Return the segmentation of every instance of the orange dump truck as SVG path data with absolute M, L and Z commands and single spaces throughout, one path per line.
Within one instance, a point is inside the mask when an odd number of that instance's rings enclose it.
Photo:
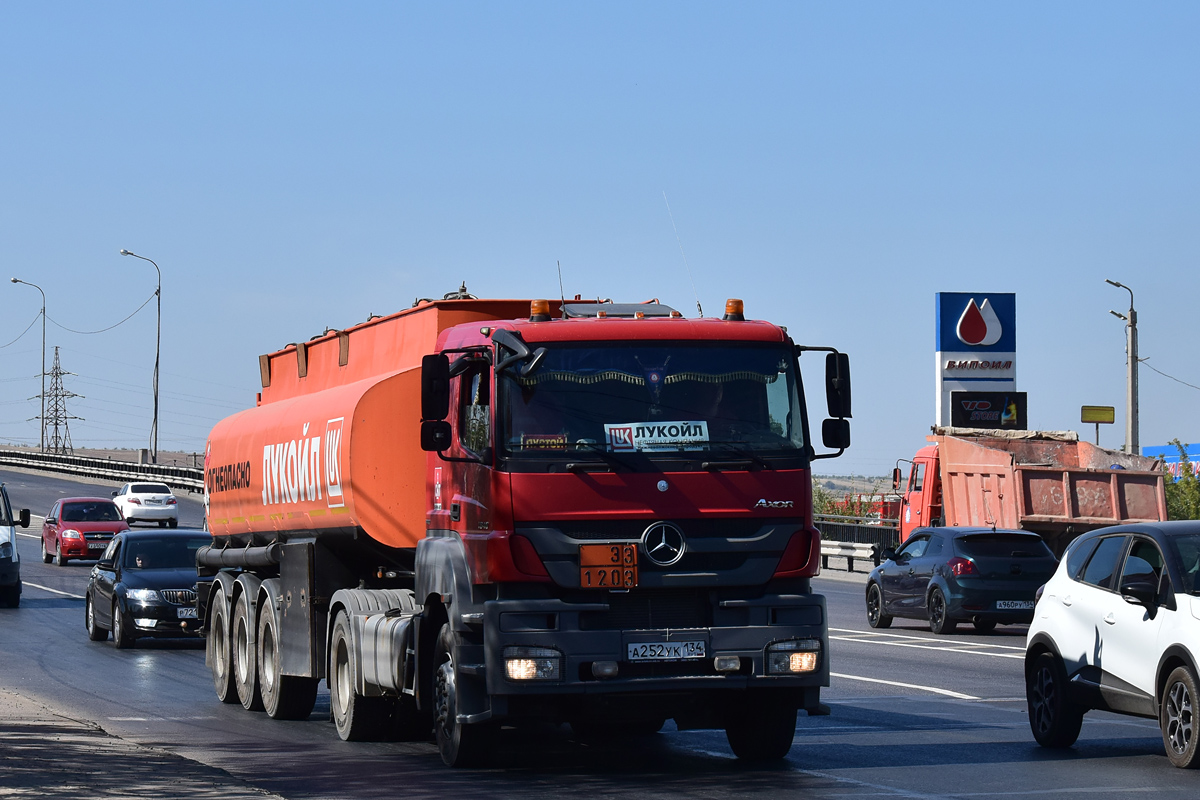
M 745 319 L 740 301 L 731 301 L 724 319 L 689 319 L 661 304 L 479 300 L 464 292 L 263 355 L 258 405 L 219 422 L 206 450 L 206 518 L 216 543 L 199 553 L 198 609 L 207 638 L 206 658 L 219 699 L 290 720 L 309 716 L 321 678 L 329 685 L 333 721 L 343 740 L 433 736 L 447 765 L 466 764 L 485 756 L 499 724 L 531 719 L 568 722 L 580 732 L 655 731 L 669 718 L 681 728 L 724 728 L 737 756 L 755 759 L 782 757 L 791 745 L 798 710 L 821 714 L 820 692 L 829 675 L 825 602 L 809 585 L 819 566 L 819 534 L 812 524 L 810 462 L 839 454 L 849 443 L 849 360 L 832 349 L 796 346 L 781 326 Z M 813 451 L 800 372 L 801 355 L 822 349 L 828 418 L 822 425 L 823 454 Z
M 1161 521 L 1167 519 L 1162 464 L 1156 459 L 1110 451 L 1080 440 L 1074 432 L 1003 431 L 938 427 L 913 458 L 900 509 L 901 541 L 921 526 L 990 526 L 1039 532 L 1059 554 L 1072 538 L 1091 529 L 1122 523 Z M 893 486 L 900 491 L 902 472 L 898 467 L 893 474 Z

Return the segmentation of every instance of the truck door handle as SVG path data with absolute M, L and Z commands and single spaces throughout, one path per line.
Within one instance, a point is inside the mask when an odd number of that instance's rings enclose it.
M 1106 623 L 1110 625 L 1114 625 L 1116 621 L 1114 614 L 1110 612 L 1103 618 Z

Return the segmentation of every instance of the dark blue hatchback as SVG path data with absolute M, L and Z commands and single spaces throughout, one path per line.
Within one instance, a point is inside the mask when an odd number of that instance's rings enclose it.
M 883 550 L 884 561 L 869 576 L 866 591 L 867 622 L 874 628 L 887 628 L 895 616 L 927 620 L 933 633 L 951 633 L 959 622 L 971 621 L 979 632 L 990 632 L 997 624 L 1028 623 L 1033 619 L 1037 590 L 1053 575 L 1058 561 L 1039 535 L 1027 531 L 985 528 L 917 528 L 899 550 Z

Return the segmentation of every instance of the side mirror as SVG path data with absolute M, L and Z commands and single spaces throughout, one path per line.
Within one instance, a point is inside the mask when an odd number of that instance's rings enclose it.
M 21 528 L 28 528 L 30 523 L 30 510 L 26 508 L 19 511 L 18 523 Z
M 445 354 L 425 355 L 422 360 L 421 387 L 421 414 L 423 420 L 443 420 L 448 416 L 450 395 L 449 388 L 449 360 Z M 422 441 L 424 442 L 424 426 L 422 427 Z
M 843 450 L 850 446 L 850 425 L 847 419 L 825 419 L 822 424 L 822 438 L 823 444 L 826 448 Z
M 443 420 L 422 420 L 420 436 L 422 450 L 433 452 L 442 452 L 450 448 L 452 440 L 452 429 L 450 424 Z
M 115 490 L 111 492 L 111 496 L 115 497 L 118 496 L 118 491 Z
M 833 352 L 826 355 L 826 390 L 828 413 L 829 417 L 842 418 L 851 418 L 851 389 L 850 372 L 848 354 Z
M 885 547 L 880 551 L 879 556 L 881 560 L 895 560 L 897 555 L 895 549 L 891 547 Z
M 1120 591 L 1125 601 L 1134 605 L 1141 605 L 1149 610 L 1157 607 L 1158 587 L 1156 582 L 1139 579 L 1131 579 L 1121 584 Z
M 892 485 L 893 491 L 899 491 L 902 479 L 902 473 L 899 467 L 893 468 L 892 477 Z
M 57 523 L 57 519 L 53 517 L 48 517 L 45 519 L 45 523 L 50 524 L 55 524 Z
M 98 561 L 96 566 L 100 569 L 105 570 L 112 570 L 114 567 L 114 563 L 113 559 L 102 558 Z

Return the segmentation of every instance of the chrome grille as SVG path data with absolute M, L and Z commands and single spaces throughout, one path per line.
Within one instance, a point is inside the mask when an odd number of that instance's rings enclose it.
M 197 594 L 195 590 L 161 590 L 162 597 L 169 603 L 177 605 L 190 605 L 195 603 L 197 599 Z

